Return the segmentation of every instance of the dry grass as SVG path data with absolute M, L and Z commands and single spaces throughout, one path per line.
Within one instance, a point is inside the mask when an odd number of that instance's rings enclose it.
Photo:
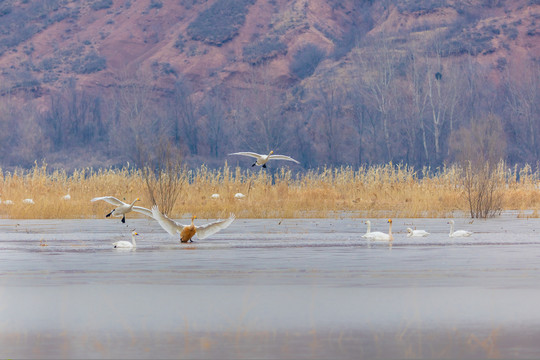
M 322 168 L 294 175 L 283 167 L 272 176 L 269 172 L 249 169 L 231 168 L 226 165 L 220 170 L 211 170 L 203 166 L 195 170 L 183 170 L 179 178 L 185 182 L 171 216 L 179 218 L 193 213 L 202 218 L 214 218 L 227 216 L 231 211 L 241 218 L 307 218 L 343 216 L 350 217 L 447 217 L 461 211 L 467 213 L 468 209 L 462 186 L 462 170 L 455 166 L 434 170 L 425 168 L 419 171 L 406 166 L 398 166 L 391 164 L 353 169 L 349 167 L 335 168 Z M 151 207 L 142 174 L 139 170 L 129 168 L 117 169 L 81 169 L 69 175 L 63 171 L 48 171 L 46 165 L 36 165 L 33 169 L 11 172 L 0 171 L 0 192 L 1 196 L 0 217 L 18 219 L 38 218 L 42 219 L 63 218 L 100 218 L 113 208 L 105 202 L 90 203 L 90 199 L 96 196 L 111 195 L 130 202 L 139 196 L 142 200 L 138 205 Z M 505 192 L 501 209 L 521 211 L 520 216 L 538 216 L 540 193 L 537 187 L 540 174 L 529 166 L 521 168 L 502 168 Z M 243 199 L 233 198 L 238 191 L 248 196 Z M 25 204 L 21 201 L 26 198 L 32 198 L 36 204 Z M 61 199 L 69 191 L 72 200 Z M 213 193 L 219 193 L 220 199 L 211 199 Z M 3 203 L 8 199 L 14 201 L 13 206 Z M 139 213 L 130 217 L 142 217 Z

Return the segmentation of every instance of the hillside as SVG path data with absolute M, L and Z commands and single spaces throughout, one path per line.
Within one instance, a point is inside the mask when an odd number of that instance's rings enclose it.
M 470 125 L 470 119 L 483 119 L 495 113 L 505 145 L 502 157 L 512 162 L 533 161 L 540 150 L 536 137 L 539 133 L 538 107 L 528 102 L 529 117 L 524 118 L 509 107 L 498 108 L 488 100 L 498 95 L 501 103 L 525 106 L 514 98 L 519 94 L 526 98 L 539 84 L 527 82 L 537 78 L 540 55 L 540 5 L 537 0 L 507 1 L 416 1 L 403 0 L 395 2 L 316 0 L 181 0 L 175 1 L 85 0 L 6 0 L 0 3 L 0 91 L 3 114 L 0 118 L 0 167 L 28 166 L 43 158 L 55 165 L 70 167 L 115 165 L 127 161 L 140 161 L 141 153 L 149 152 L 158 139 L 173 142 L 189 163 L 221 164 L 231 150 L 267 151 L 271 149 L 287 152 L 300 159 L 305 166 L 374 163 L 392 160 L 433 166 L 460 156 L 452 150 L 452 134 Z M 457 95 L 464 94 L 463 86 L 475 87 L 470 96 L 480 98 L 474 105 Z M 444 81 L 456 80 L 450 85 L 432 82 L 426 74 L 438 72 Z M 413 103 L 416 95 L 421 100 L 405 119 L 403 108 Z M 468 106 L 464 124 L 453 112 Z M 417 84 L 410 76 L 413 64 L 419 65 Z M 466 67 L 469 84 L 458 84 Z M 389 81 L 381 86 L 375 85 L 382 74 Z M 434 85 L 439 86 L 439 98 L 433 98 Z M 379 137 L 376 143 L 369 142 L 370 135 Z M 446 103 L 456 93 L 455 104 Z M 377 68 L 387 60 L 388 69 Z M 443 117 L 433 118 L 435 108 Z M 94 150 L 88 159 L 88 149 Z

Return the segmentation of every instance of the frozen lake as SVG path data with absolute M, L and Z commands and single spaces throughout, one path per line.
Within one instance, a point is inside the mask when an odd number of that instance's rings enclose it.
M 238 219 L 228 228 L 206 239 L 190 244 L 181 244 L 151 220 L 127 218 L 127 227 L 117 219 L 89 220 L 0 220 L 0 358 L 217 358 L 221 359 L 290 358 L 540 358 L 540 237 L 540 219 L 517 218 L 514 213 L 488 220 L 456 219 L 456 228 L 474 231 L 473 237 L 451 240 L 446 219 L 393 219 L 394 241 L 392 245 L 369 242 L 361 238 L 367 227 L 357 219 Z M 113 249 L 112 242 L 129 239 L 132 228 L 139 232 L 136 251 Z M 406 227 L 425 229 L 432 234 L 425 238 L 406 238 Z M 372 231 L 388 231 L 385 219 L 372 219 Z

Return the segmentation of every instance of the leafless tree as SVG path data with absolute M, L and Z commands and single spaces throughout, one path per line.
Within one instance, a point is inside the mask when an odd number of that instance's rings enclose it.
M 415 130 L 417 125 L 420 131 L 421 145 L 424 157 L 429 164 L 430 157 L 425 120 L 425 114 L 427 107 L 427 103 L 426 78 L 428 74 L 425 63 L 419 55 L 414 50 L 410 50 L 408 55 L 409 61 L 409 69 L 407 72 L 407 82 L 410 88 L 409 92 L 411 99 L 410 127 Z
M 353 61 L 355 76 L 355 80 L 361 82 L 361 87 L 368 101 L 374 108 L 378 112 L 383 135 L 383 141 L 386 151 L 386 157 L 389 161 L 393 156 L 390 125 L 395 107 L 393 101 L 396 95 L 395 81 L 397 74 L 397 67 L 399 63 L 401 54 L 391 47 L 389 38 L 384 33 L 371 41 L 378 43 L 376 47 L 357 49 L 354 54 Z
M 206 139 L 210 149 L 210 155 L 215 158 L 221 157 L 221 149 L 226 141 L 225 136 L 226 136 L 225 131 L 226 130 L 225 121 L 226 113 L 221 99 L 215 94 L 210 94 L 203 102 L 201 108 L 201 114 L 204 118 Z
M 235 106 L 232 110 L 236 132 L 240 138 L 238 145 L 256 151 L 269 151 L 273 149 L 278 149 L 284 146 L 288 137 L 285 129 L 287 125 L 283 113 L 281 96 L 284 94 L 283 90 L 279 84 L 272 83 L 270 75 L 265 67 L 259 67 L 248 74 L 247 83 L 247 89 L 238 93 L 234 102 Z
M 132 74 L 126 71 L 120 72 L 116 80 L 116 93 L 113 99 L 112 107 L 118 110 L 118 122 L 116 126 L 120 135 L 115 137 L 114 141 L 114 145 L 121 151 L 128 154 L 135 153 L 143 140 L 146 139 L 148 134 L 152 134 L 152 126 L 156 116 L 152 112 L 153 106 L 154 88 L 152 79 L 149 73 L 142 71 Z
M 327 158 L 330 163 L 335 164 L 344 160 L 337 156 L 341 153 L 340 144 L 343 140 L 344 135 L 340 130 L 341 123 L 343 120 L 343 112 L 344 90 L 334 81 L 326 77 L 316 87 L 313 100 L 316 106 L 318 116 L 319 127 L 322 131 L 321 138 L 325 139 L 327 150 Z
M 540 91 L 540 66 L 536 63 L 532 63 L 524 70 L 511 72 L 509 69 L 506 73 L 505 86 L 505 102 L 507 106 L 509 118 L 512 127 L 519 135 L 513 141 L 524 142 L 523 151 L 532 155 L 528 157 L 528 160 L 538 160 L 539 152 L 538 138 L 540 130 Z
M 197 155 L 199 142 L 198 129 L 198 105 L 195 100 L 193 90 L 190 83 L 185 79 L 178 79 L 175 83 L 172 93 L 169 99 L 169 107 L 173 121 L 173 128 L 174 140 L 177 145 L 186 144 L 188 152 L 192 155 Z

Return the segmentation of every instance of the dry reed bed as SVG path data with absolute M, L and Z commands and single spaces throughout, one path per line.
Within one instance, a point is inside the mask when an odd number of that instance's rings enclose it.
M 269 171 L 236 168 L 232 169 L 225 164 L 222 169 L 211 170 L 203 166 L 195 170 L 186 170 L 179 174 L 183 184 L 178 201 L 170 215 L 175 218 L 185 217 L 192 213 L 201 218 L 214 218 L 227 216 L 231 212 L 242 218 L 309 218 L 342 216 L 351 217 L 448 217 L 468 210 L 462 183 L 462 170 L 456 166 L 439 169 L 435 171 L 425 168 L 419 171 L 409 167 L 390 164 L 353 169 L 349 167 L 333 168 L 323 168 L 295 174 L 285 168 L 278 169 L 272 176 Z M 130 168 L 93 170 L 88 168 L 75 171 L 69 175 L 63 170 L 48 171 L 46 165 L 36 166 L 32 169 L 7 172 L 0 170 L 0 217 L 13 219 L 100 218 L 113 208 L 105 202 L 90 203 L 90 199 L 97 196 L 110 195 L 129 202 L 138 197 L 142 198 L 139 206 L 151 207 L 142 174 L 139 170 Z M 537 216 L 540 197 L 538 186 L 539 173 L 527 165 L 522 168 L 501 168 L 504 174 L 503 210 L 521 210 L 523 214 L 532 210 L 532 216 Z M 238 191 L 248 196 L 243 199 L 233 198 Z M 26 198 L 32 198 L 36 204 L 25 204 L 21 201 Z M 68 190 L 72 200 L 62 200 Z M 213 193 L 220 194 L 219 200 L 210 198 Z M 13 200 L 13 205 L 4 204 L 6 200 Z M 131 218 L 144 216 L 132 213 Z

